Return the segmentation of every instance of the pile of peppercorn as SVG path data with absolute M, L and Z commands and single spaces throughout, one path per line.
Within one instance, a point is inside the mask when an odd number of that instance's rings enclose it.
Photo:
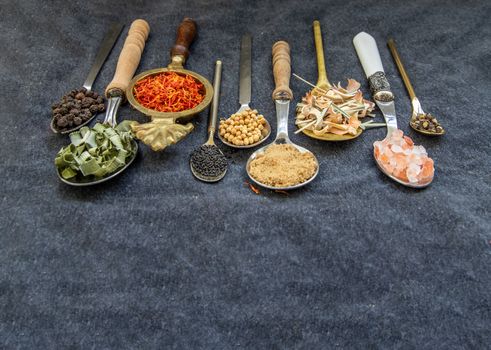
M 92 91 L 88 91 L 83 87 L 77 90 L 72 90 L 61 98 L 60 102 L 53 105 L 52 108 L 53 125 L 57 130 L 62 132 L 76 127 L 82 124 L 99 112 L 101 112 L 105 109 L 103 97 Z
M 443 132 L 443 128 L 439 123 L 435 117 L 428 113 L 421 113 L 411 118 L 411 124 L 418 130 L 426 131 L 432 133 L 436 133 L 438 134 Z

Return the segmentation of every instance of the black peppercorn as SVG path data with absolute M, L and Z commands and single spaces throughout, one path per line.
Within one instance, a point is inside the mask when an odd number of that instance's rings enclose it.
M 90 112 L 94 114 L 98 112 L 98 110 L 99 110 L 97 105 L 91 105 L 89 108 Z
M 60 102 L 56 103 L 51 106 L 52 110 L 53 126 L 63 132 L 73 125 L 77 126 L 88 120 L 98 112 L 104 110 L 104 97 L 92 91 L 88 91 L 83 87 L 76 90 L 72 90 L 61 98 Z

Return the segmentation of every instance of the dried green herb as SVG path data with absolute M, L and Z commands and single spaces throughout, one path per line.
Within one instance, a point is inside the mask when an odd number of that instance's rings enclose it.
M 93 176 L 96 178 L 101 178 L 114 172 L 125 165 L 127 161 L 131 158 L 136 150 L 133 147 L 133 135 L 129 127 L 130 121 L 125 121 L 114 128 L 103 124 L 97 123 L 93 128 L 83 127 L 79 130 L 70 134 L 70 145 L 61 149 L 58 153 L 55 159 L 55 164 L 61 176 L 65 179 L 69 179 L 79 175 L 84 177 L 89 176 Z

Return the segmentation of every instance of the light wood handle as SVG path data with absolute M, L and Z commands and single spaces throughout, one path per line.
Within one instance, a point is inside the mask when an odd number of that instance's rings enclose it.
M 197 26 L 195 21 L 190 18 L 186 17 L 180 24 L 178 28 L 177 33 L 175 44 L 171 50 L 171 57 L 178 55 L 183 56 L 185 60 L 189 57 L 189 48 L 193 41 L 196 35 L 197 31 Z
M 118 60 L 116 70 L 113 78 L 106 88 L 105 94 L 109 99 L 109 93 L 113 90 L 120 90 L 124 96 L 124 92 L 127 88 L 129 83 L 133 77 L 136 70 L 139 64 L 144 47 L 150 31 L 150 27 L 146 21 L 141 19 L 137 19 L 132 24 L 130 28 L 126 39 Z
M 273 72 L 275 84 L 275 90 L 273 91 L 272 98 L 275 100 L 293 100 L 293 93 L 289 87 L 289 83 L 291 74 L 291 67 L 290 48 L 288 43 L 284 41 L 278 41 L 273 45 L 272 50 L 272 56 Z

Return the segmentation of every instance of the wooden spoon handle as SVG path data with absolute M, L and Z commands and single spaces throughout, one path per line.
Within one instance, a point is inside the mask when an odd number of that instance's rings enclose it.
M 193 41 L 196 35 L 197 31 L 197 26 L 195 21 L 190 18 L 186 17 L 181 23 L 178 28 L 175 43 L 171 50 L 171 57 L 178 55 L 183 56 L 186 60 L 189 55 L 189 48 Z
M 272 50 L 272 56 L 273 72 L 275 84 L 275 90 L 273 91 L 272 98 L 275 100 L 293 100 L 293 95 L 291 89 L 289 88 L 289 84 L 291 72 L 290 48 L 288 43 L 284 41 L 278 41 L 273 45 Z
M 150 31 L 150 27 L 146 21 L 142 19 L 137 19 L 132 24 L 130 28 L 126 39 L 118 60 L 116 70 L 113 78 L 106 88 L 105 94 L 108 99 L 112 90 L 118 90 L 124 94 L 139 64 L 144 47 Z

